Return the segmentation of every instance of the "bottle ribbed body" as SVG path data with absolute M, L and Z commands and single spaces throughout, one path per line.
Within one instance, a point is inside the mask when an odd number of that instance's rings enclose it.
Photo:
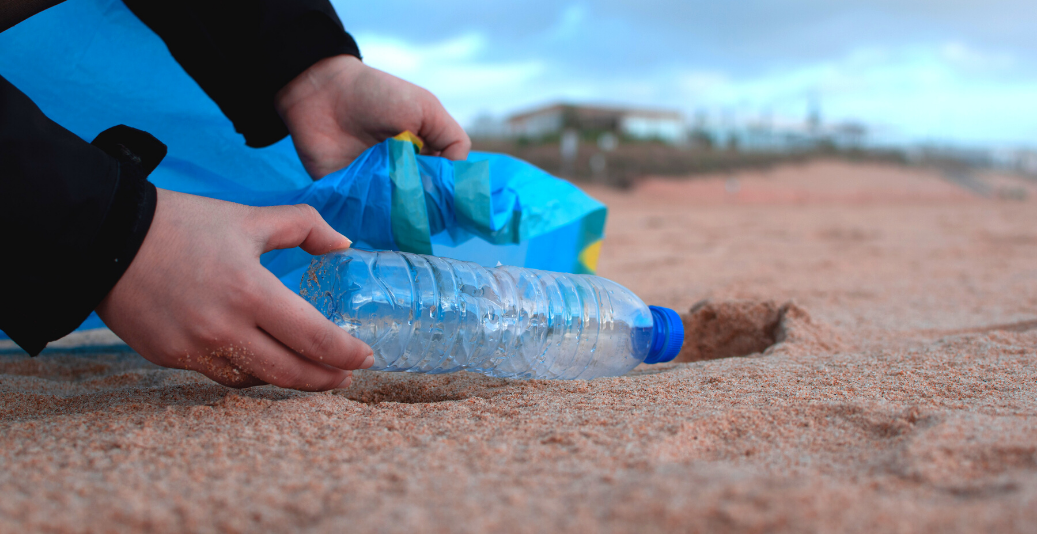
M 489 269 L 470 262 L 398 252 L 344 251 L 316 257 L 302 281 L 302 295 L 332 321 L 373 348 L 375 359 L 373 370 L 442 373 L 464 370 L 506 378 L 583 379 L 624 374 L 646 359 L 652 342 L 653 319 L 650 310 L 637 296 L 618 284 L 599 277 L 548 272 L 508 266 Z

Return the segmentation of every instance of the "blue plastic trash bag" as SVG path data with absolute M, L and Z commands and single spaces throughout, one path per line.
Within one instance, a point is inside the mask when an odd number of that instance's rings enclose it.
M 313 182 L 303 169 L 289 138 L 264 149 L 247 148 L 226 117 L 174 60 L 161 40 L 133 15 L 120 0 L 68 0 L 0 34 L 0 74 L 33 99 L 50 118 L 88 141 L 112 125 L 124 124 L 150 132 L 168 146 L 168 156 L 150 177 L 157 187 L 259 206 L 302 203 L 313 205 L 331 225 L 364 249 L 389 249 L 453 257 L 492 266 L 500 263 L 558 271 L 594 273 L 607 209 L 574 186 L 521 161 L 505 155 L 474 153 L 463 163 L 419 154 L 407 138 L 390 139 L 368 150 L 350 166 Z M 299 249 L 268 252 L 261 262 L 296 292 L 310 256 Z M 79 329 L 103 327 L 94 314 Z

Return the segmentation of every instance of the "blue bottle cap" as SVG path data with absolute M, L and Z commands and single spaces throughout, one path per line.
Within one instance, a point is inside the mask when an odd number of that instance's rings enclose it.
M 674 310 L 662 307 L 649 306 L 653 319 L 653 329 L 652 342 L 649 354 L 643 363 L 654 364 L 672 361 L 679 353 L 683 345 L 684 337 L 684 331 L 683 322 L 679 314 Z

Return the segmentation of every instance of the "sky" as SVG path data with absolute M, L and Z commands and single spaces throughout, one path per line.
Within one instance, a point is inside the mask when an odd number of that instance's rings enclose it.
M 742 124 L 764 120 L 776 124 L 802 124 L 812 106 L 819 109 L 824 123 L 857 122 L 868 126 L 875 141 L 924 142 L 979 146 L 1037 146 L 1037 2 L 1030 0 L 807 0 L 793 1 L 607 0 L 569 3 L 549 0 L 416 2 L 396 0 L 363 3 L 332 0 L 347 29 L 356 37 L 366 63 L 431 90 L 464 127 L 484 113 L 499 117 L 555 102 L 622 105 L 680 110 L 691 123 L 702 118 L 711 124 Z

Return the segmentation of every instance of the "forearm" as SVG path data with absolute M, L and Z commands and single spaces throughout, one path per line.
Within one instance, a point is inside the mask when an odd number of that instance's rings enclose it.
M 3 230 L 6 249 L 14 253 L 0 264 L 0 328 L 29 353 L 36 354 L 49 342 L 75 329 L 104 298 L 131 262 L 147 232 L 155 206 L 155 190 L 145 179 L 146 173 L 139 165 L 127 165 L 49 120 L 29 98 L 0 77 L 0 226 Z
M 217 104 L 250 146 L 267 146 L 289 134 L 274 105 L 275 94 L 289 82 L 321 59 L 344 54 L 359 57 L 359 51 L 353 39 L 347 34 L 328 0 L 231 0 L 216 2 L 201 0 L 124 0 L 127 6 L 146 24 L 163 39 L 173 56 Z
M 14 26 L 24 20 L 36 14 L 64 1 L 65 0 L 4 0 L 0 2 L 0 33 Z

